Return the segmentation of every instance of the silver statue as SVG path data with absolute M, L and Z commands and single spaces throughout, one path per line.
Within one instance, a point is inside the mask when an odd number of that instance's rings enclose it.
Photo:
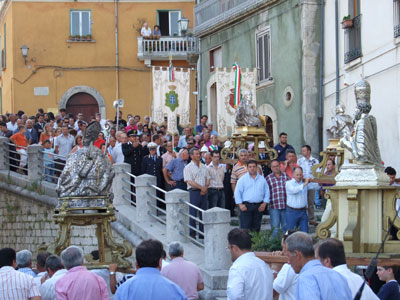
M 377 126 L 375 117 L 369 114 L 371 109 L 370 98 L 370 85 L 366 80 L 362 80 L 355 84 L 355 93 L 357 105 L 355 112 L 355 128 L 353 136 L 347 135 L 343 137 L 340 141 L 341 146 L 349 150 L 354 157 L 356 163 L 367 163 L 374 164 L 381 167 L 382 163 L 377 138 Z
M 338 104 L 336 107 L 336 113 L 334 117 L 332 117 L 332 126 L 326 130 L 332 135 L 333 138 L 341 138 L 345 136 L 351 136 L 351 135 L 353 131 L 353 121 L 350 115 L 345 114 L 345 106 L 342 104 Z
M 97 138 L 101 130 L 101 125 L 97 122 L 93 122 L 87 126 L 84 132 L 83 147 L 67 157 L 67 162 L 58 182 L 57 191 L 59 197 L 93 196 L 110 196 L 110 189 L 114 175 L 112 165 L 109 159 L 100 149 L 93 145 L 93 143 Z
M 257 110 L 252 102 L 252 94 L 250 91 L 246 91 L 243 98 L 240 102 L 239 106 L 237 108 L 235 116 L 235 121 L 237 126 L 245 126 L 262 127 L 262 123 L 258 116 L 258 114 Z

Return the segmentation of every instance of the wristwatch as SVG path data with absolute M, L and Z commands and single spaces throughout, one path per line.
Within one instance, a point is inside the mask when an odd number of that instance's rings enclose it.
M 115 275 L 117 273 L 115 272 L 110 272 L 109 275 Z

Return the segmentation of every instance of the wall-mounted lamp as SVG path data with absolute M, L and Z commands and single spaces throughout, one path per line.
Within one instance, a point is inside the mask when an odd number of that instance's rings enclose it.
M 24 64 L 26 64 L 26 59 L 28 55 L 29 47 L 25 45 L 24 45 L 20 47 L 21 51 L 21 52 L 24 59 Z
M 185 35 L 188 30 L 189 19 L 188 19 L 184 17 L 180 17 L 182 18 L 178 20 L 179 28 L 180 26 L 180 31 L 182 35 Z

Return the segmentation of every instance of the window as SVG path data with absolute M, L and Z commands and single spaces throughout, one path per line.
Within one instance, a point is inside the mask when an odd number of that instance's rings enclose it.
M 215 70 L 215 68 L 222 68 L 222 49 L 220 46 L 209 51 L 210 70 L 210 72 L 216 71 Z
M 348 4 L 349 4 L 348 10 L 350 15 L 353 20 L 353 25 L 351 28 L 345 29 L 345 39 L 344 63 L 346 64 L 362 56 L 361 45 L 361 20 L 359 0 L 349 0 Z
M 79 11 L 75 10 L 71 10 L 70 13 L 70 35 L 73 36 L 82 36 L 91 35 L 91 11 L 89 10 L 85 10 Z
M 256 54 L 257 62 L 258 78 L 259 84 L 271 80 L 271 56 L 270 33 L 270 28 L 262 31 L 256 34 L 256 50 L 257 52 Z
M 178 22 L 181 18 L 181 11 L 158 11 L 158 24 L 160 27 L 160 29 L 162 36 L 176 36 L 180 35 L 179 23 Z
M 400 36 L 400 0 L 394 0 L 394 36 L 395 38 Z

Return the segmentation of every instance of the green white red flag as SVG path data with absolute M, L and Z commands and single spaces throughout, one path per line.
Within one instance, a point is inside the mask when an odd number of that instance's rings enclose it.
M 235 71 L 235 77 L 234 96 L 234 105 L 235 109 L 239 105 L 241 96 L 240 92 L 241 78 L 241 70 L 238 64 L 236 62 L 233 66 L 233 70 Z

